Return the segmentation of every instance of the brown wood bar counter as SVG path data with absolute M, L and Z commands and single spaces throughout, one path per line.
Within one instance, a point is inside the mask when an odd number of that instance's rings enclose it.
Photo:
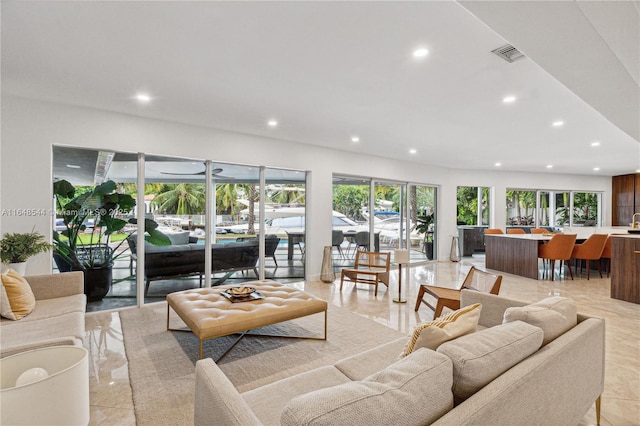
M 538 279 L 539 275 L 538 262 L 538 245 L 542 242 L 547 241 L 552 237 L 540 234 L 525 234 L 521 235 L 517 234 L 490 234 L 485 236 L 486 264 L 486 268 L 534 279 Z
M 640 254 L 636 254 L 640 249 L 640 235 L 611 235 L 612 240 L 611 271 L 611 298 L 622 300 L 638 304 L 640 304 Z

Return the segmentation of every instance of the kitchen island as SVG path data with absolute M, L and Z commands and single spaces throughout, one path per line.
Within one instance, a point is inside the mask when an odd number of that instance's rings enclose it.
M 533 279 L 539 279 L 538 254 L 538 245 L 551 239 L 551 235 L 535 234 L 485 234 L 486 256 L 486 268 L 509 273 Z

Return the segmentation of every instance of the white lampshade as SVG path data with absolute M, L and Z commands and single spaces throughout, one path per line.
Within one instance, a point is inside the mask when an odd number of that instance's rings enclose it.
M 394 252 L 394 259 L 395 263 L 400 263 L 402 264 L 409 263 L 409 251 L 406 249 L 396 249 Z
M 88 352 L 85 348 L 73 346 L 53 346 L 20 353 L 0 360 L 0 424 L 5 425 L 88 425 L 90 417 L 89 402 Z M 18 378 L 23 385 L 16 385 Z

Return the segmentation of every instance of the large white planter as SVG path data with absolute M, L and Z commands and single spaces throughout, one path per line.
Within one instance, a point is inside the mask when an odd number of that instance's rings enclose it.
M 19 263 L 14 263 L 2 264 L 2 273 L 6 273 L 9 269 L 12 269 L 17 273 L 22 276 L 26 276 L 26 262 L 21 262 Z

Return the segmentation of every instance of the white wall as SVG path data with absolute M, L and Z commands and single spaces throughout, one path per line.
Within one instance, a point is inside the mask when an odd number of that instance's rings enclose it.
M 319 147 L 163 121 L 154 120 L 93 109 L 41 102 L 2 95 L 2 137 L 0 153 L 0 171 L 2 218 L 0 224 L 0 234 L 7 232 L 27 232 L 34 228 L 45 235 L 50 233 L 52 219 L 49 215 L 30 217 L 10 215 L 13 209 L 51 209 L 52 145 L 64 145 L 129 152 L 209 159 L 217 161 L 306 170 L 310 172 L 309 191 L 307 195 L 308 228 L 307 233 L 307 279 L 319 277 L 323 247 L 331 242 L 332 174 L 336 173 L 426 184 L 439 185 L 439 259 L 448 260 L 451 236 L 456 233 L 456 186 L 483 186 L 495 188 L 493 212 L 497 223 L 502 224 L 506 221 L 505 188 L 603 191 L 603 225 L 610 225 L 611 178 L 543 173 L 539 174 L 451 169 L 326 149 Z M 45 254 L 29 261 L 29 274 L 46 273 L 51 270 L 51 258 Z

